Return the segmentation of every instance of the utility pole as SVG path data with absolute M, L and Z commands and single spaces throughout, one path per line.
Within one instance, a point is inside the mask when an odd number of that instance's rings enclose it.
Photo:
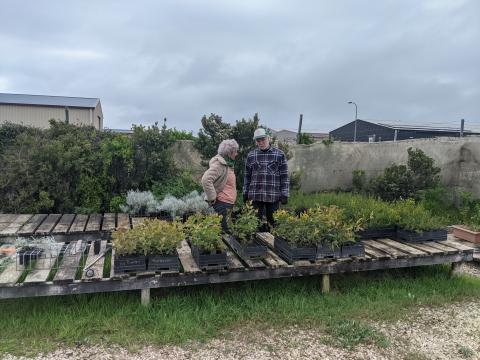
M 302 123 L 303 119 L 303 114 L 300 114 L 299 120 L 299 124 L 297 136 L 297 144 L 301 143 L 300 142 L 301 134 Z
M 394 142 L 396 142 L 397 141 L 398 129 L 395 129 L 394 136 Z
M 464 135 L 464 123 L 465 123 L 464 119 L 461 119 L 460 133 L 460 137 L 463 137 Z
M 353 104 L 355 107 L 355 116 L 354 129 L 354 133 L 353 142 L 356 142 L 357 134 L 357 129 L 358 111 L 357 104 L 355 102 L 351 101 L 349 101 L 348 104 Z
M 69 111 L 68 107 L 65 107 L 65 123 L 68 124 L 69 124 Z

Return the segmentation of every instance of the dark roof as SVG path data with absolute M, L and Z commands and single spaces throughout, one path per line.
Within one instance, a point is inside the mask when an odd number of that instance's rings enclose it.
M 381 126 L 390 128 L 396 130 L 422 131 L 439 132 L 447 132 L 451 133 L 452 132 L 459 133 L 461 129 L 458 127 L 433 126 L 415 125 L 400 124 L 396 123 L 383 122 L 379 122 L 366 120 L 361 120 L 363 121 L 372 123 Z M 471 130 L 464 129 L 464 133 L 473 133 L 473 131 Z
M 100 100 L 97 98 L 69 97 L 57 96 L 35 95 L 22 94 L 18 94 L 0 93 L 0 104 L 32 105 L 43 106 L 75 107 L 80 108 L 95 108 Z

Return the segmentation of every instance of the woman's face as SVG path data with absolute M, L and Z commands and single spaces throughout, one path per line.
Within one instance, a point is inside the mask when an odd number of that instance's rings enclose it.
M 236 157 L 238 153 L 237 150 L 235 150 L 231 153 L 230 153 L 229 157 L 233 160 L 235 160 Z

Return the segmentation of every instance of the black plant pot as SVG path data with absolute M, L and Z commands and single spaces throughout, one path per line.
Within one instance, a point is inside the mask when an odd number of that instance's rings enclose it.
M 179 259 L 177 254 L 170 255 L 158 254 L 149 254 L 147 260 L 147 271 L 179 271 L 180 264 Z
M 388 227 L 386 228 L 372 228 L 363 230 L 359 232 L 358 233 L 360 239 L 365 240 L 371 239 L 386 238 L 395 238 L 396 234 L 396 228 L 394 227 Z
M 192 255 L 200 269 L 205 270 L 216 270 L 223 269 L 227 267 L 227 258 L 226 253 L 218 250 L 209 252 L 202 249 L 192 244 L 190 244 L 192 252 Z
M 101 245 L 101 240 L 96 240 L 94 241 L 93 242 L 94 250 L 94 254 L 97 254 L 98 255 L 100 251 Z
M 143 255 L 129 255 L 123 256 L 115 255 L 114 264 L 114 273 L 131 273 L 142 272 L 146 270 L 146 257 Z
M 411 230 L 397 229 L 397 239 L 402 240 L 408 242 L 413 242 L 436 241 L 447 240 L 447 230 L 443 229 L 421 232 L 419 233 Z
M 340 258 L 341 256 L 341 248 L 339 247 L 331 247 L 330 245 L 321 243 L 317 246 L 317 250 L 316 259 L 333 259 Z
M 364 246 L 362 243 L 356 242 L 348 242 L 350 243 L 346 243 L 341 246 L 341 257 L 350 257 L 354 256 L 357 257 L 361 257 L 365 256 L 365 251 Z
M 229 242 L 233 249 L 244 259 L 252 260 L 257 259 L 261 259 L 266 257 L 267 251 L 267 247 L 259 242 L 255 239 L 251 241 L 251 242 L 247 244 L 243 244 L 239 241 L 233 236 L 227 234 Z
M 23 246 L 17 253 L 18 261 L 19 265 L 23 265 L 27 268 L 31 263 L 32 262 L 38 260 L 42 255 L 44 251 L 42 248 L 26 246 Z
M 316 260 L 317 248 L 316 246 L 307 246 L 307 247 L 291 245 L 284 239 L 280 237 L 275 237 L 274 242 L 274 249 L 285 259 L 290 263 L 301 260 L 314 261 Z

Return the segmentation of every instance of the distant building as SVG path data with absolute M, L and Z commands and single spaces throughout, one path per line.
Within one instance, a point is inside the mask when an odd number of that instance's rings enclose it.
M 386 141 L 403 140 L 424 138 L 447 137 L 460 137 L 460 128 L 446 127 L 436 127 L 413 125 L 406 125 L 382 123 L 376 123 L 358 119 L 356 133 L 356 141 L 361 142 L 373 142 Z M 355 121 L 349 123 L 331 131 L 329 134 L 333 139 L 341 141 L 354 141 Z M 473 135 L 480 135 L 480 133 L 469 130 L 464 130 L 464 136 Z
M 296 131 L 284 129 L 280 130 L 272 130 L 272 136 L 273 136 L 280 142 L 286 143 L 289 144 L 296 144 L 297 140 L 297 131 Z M 329 137 L 329 133 L 315 132 L 309 132 L 307 131 L 303 133 L 305 133 L 313 137 L 313 138 L 315 142 L 319 142 Z
M 66 97 L 60 96 L 33 95 L 0 93 L 0 124 L 8 122 L 41 128 L 49 128 L 49 119 L 54 119 L 60 122 L 66 122 L 77 125 L 88 125 L 93 126 L 99 130 L 103 129 L 103 115 L 100 100 L 96 98 Z

